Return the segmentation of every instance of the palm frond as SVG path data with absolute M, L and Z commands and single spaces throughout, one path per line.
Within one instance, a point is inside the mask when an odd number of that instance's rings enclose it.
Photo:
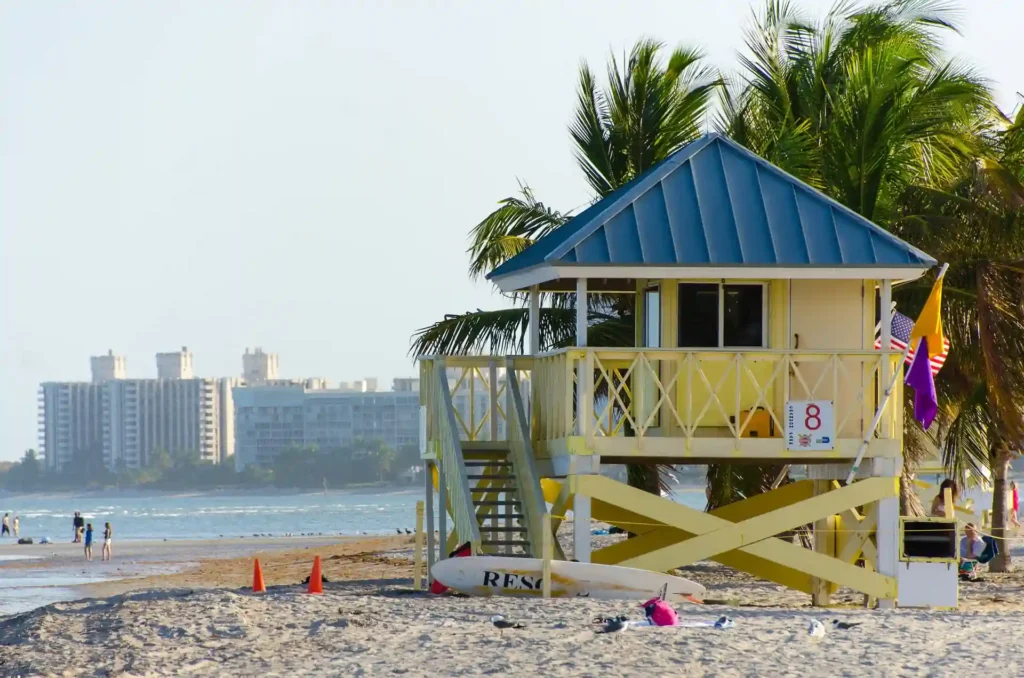
M 470 259 L 469 273 L 471 278 L 478 278 L 525 249 L 540 237 L 568 221 L 569 216 L 547 206 L 537 199 L 528 185 L 520 182 L 520 195 L 507 197 L 499 202 L 499 206 L 470 231 L 471 245 L 469 249 Z

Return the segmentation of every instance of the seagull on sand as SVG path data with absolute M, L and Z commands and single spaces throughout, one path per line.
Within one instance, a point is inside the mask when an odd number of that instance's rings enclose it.
M 607 619 L 604 626 L 595 633 L 610 634 L 614 634 L 623 632 L 627 630 L 629 626 L 628 620 L 622 616 Z
M 848 630 L 860 625 L 863 622 L 843 622 L 835 618 L 832 623 L 834 629 L 843 630 Z
M 499 630 L 499 635 L 503 636 L 503 631 L 507 629 L 522 629 L 526 626 L 517 622 L 512 622 L 502 615 L 494 615 L 491 619 L 492 624 Z
M 815 638 L 823 638 L 825 635 L 825 627 L 818 619 L 810 619 L 808 627 L 808 636 Z

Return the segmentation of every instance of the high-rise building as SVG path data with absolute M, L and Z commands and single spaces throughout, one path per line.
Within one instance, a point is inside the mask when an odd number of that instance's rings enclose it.
M 337 389 L 305 389 L 300 386 L 237 387 L 234 391 L 235 417 L 235 465 L 240 469 L 251 464 L 270 466 L 279 453 L 290 448 L 315 446 L 321 450 L 341 448 L 359 440 L 379 440 L 393 448 L 417 445 L 419 436 L 419 394 L 415 391 L 374 392 Z
M 244 380 L 236 378 L 222 378 L 217 380 L 217 387 L 219 403 L 219 454 L 218 463 L 229 463 L 233 457 L 235 452 L 235 412 L 233 396 L 233 389 L 237 386 L 244 384 Z
M 76 456 L 88 454 L 99 455 L 102 446 L 104 425 L 102 392 L 106 384 L 69 382 L 47 382 L 40 385 L 39 393 L 39 453 L 44 456 L 46 468 L 53 471 L 60 470 Z
M 419 392 L 419 378 L 393 378 L 392 391 L 399 392 Z
M 126 375 L 126 362 L 124 357 L 119 355 L 115 355 L 111 349 L 106 355 L 90 357 L 92 380 L 95 384 L 105 381 L 116 379 L 123 379 Z
M 156 353 L 157 373 L 158 379 L 193 379 L 193 356 L 186 346 L 179 351 L 175 352 Z
M 103 460 L 109 469 L 139 468 L 148 464 L 152 455 L 162 450 L 172 453 L 197 453 L 202 460 L 216 463 L 221 460 L 220 429 L 220 399 L 216 379 L 191 378 L 187 379 L 137 379 L 110 381 L 103 384 L 104 432 L 103 443 Z
M 248 384 L 256 384 L 278 380 L 278 355 L 264 352 L 261 347 L 256 347 L 252 353 L 247 347 L 242 357 L 243 367 L 242 377 Z

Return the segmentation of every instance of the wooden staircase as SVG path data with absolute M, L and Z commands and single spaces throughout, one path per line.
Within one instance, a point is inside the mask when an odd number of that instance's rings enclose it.
M 517 557 L 533 557 L 534 550 L 530 542 L 519 487 L 507 445 L 500 443 L 477 443 L 463 442 L 464 463 L 481 539 L 481 550 L 484 554 Z

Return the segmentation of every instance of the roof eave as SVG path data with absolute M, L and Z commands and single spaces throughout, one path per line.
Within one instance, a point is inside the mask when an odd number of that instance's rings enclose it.
M 746 265 L 742 266 L 618 265 L 565 265 L 539 264 L 529 268 L 494 277 L 490 280 L 504 292 L 520 291 L 555 280 L 584 278 L 591 279 L 697 279 L 716 280 L 725 278 L 738 280 L 749 279 L 757 280 L 788 279 L 842 279 L 875 280 L 891 279 L 895 282 L 906 282 L 918 279 L 935 265 L 926 263 L 912 264 L 902 265 L 784 266 L 766 266 Z

